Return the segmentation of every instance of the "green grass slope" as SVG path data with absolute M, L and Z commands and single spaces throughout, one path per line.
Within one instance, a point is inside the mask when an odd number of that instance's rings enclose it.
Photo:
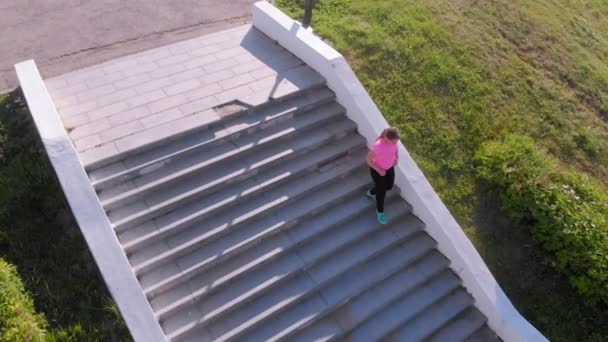
M 12 271 L 11 276 L 0 277 L 0 289 L 23 289 L 32 297 L 35 310 L 41 314 L 39 326 L 47 329 L 45 341 L 130 341 L 131 337 L 99 274 L 78 227 L 73 218 L 32 122 L 20 92 L 16 91 L 5 97 L 0 96 L 0 258 L 16 266 L 20 281 L 11 266 L 4 268 Z M 18 335 L 17 328 L 24 327 L 16 325 L 13 333 L 0 331 L 0 341 L 25 341 L 25 335 Z M 24 294 L 19 297 L 12 296 L 14 302 L 28 304 L 22 309 L 16 311 L 21 315 L 28 315 L 32 301 Z M 15 318 L 15 322 L 27 323 L 28 317 Z M 0 316 L 11 314 L 0 309 Z M 0 322 L 0 330 L 5 329 Z
M 580 1 L 560 0 L 428 0 L 318 0 L 312 23 L 316 33 L 328 39 L 348 60 L 370 94 L 390 123 L 402 129 L 402 139 L 439 194 L 472 240 L 517 308 L 552 341 L 608 341 L 608 308 L 602 304 L 594 304 L 579 294 L 564 275 L 557 271 L 554 259 L 530 233 L 530 221 L 510 219 L 494 189 L 477 177 L 476 151 L 488 141 L 501 141 L 514 133 L 531 137 L 538 148 L 547 151 L 554 164 L 555 172 L 577 172 L 589 175 L 604 193 L 608 188 L 608 48 L 608 2 L 601 0 Z M 300 18 L 303 13 L 300 0 L 277 0 L 278 6 L 294 17 Z

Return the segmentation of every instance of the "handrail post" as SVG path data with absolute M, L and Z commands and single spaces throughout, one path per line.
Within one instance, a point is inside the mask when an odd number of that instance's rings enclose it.
M 303 20 L 303 26 L 304 28 L 308 28 L 310 26 L 312 18 L 312 12 L 314 5 L 314 0 L 305 0 L 305 12 Z

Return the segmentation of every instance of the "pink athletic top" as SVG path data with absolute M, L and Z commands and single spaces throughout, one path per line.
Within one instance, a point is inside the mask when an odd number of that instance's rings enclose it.
M 383 138 L 379 138 L 372 147 L 372 150 L 375 156 L 373 160 L 374 164 L 383 170 L 387 170 L 394 166 L 396 160 L 397 154 L 397 144 L 395 144 L 388 142 Z

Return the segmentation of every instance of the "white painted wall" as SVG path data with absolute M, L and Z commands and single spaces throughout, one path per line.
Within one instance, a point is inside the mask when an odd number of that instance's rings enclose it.
M 167 341 L 133 272 L 114 231 L 80 161 L 75 149 L 64 128 L 55 106 L 33 60 L 29 60 L 15 65 L 16 72 L 37 130 L 74 216 L 107 286 L 117 305 L 135 341 L 146 342 Z
M 505 341 L 548 341 L 545 337 L 519 314 L 498 284 L 474 247 L 433 189 L 402 143 L 399 143 L 400 160 L 396 170 L 396 183 L 402 191 L 402 196 L 413 206 L 415 214 L 425 223 L 427 232 L 437 241 L 439 250 L 450 259 L 452 269 L 461 277 L 463 284 L 476 300 L 476 305 L 488 318 L 488 325 Z M 266 1 L 260 1 L 253 5 L 253 25 L 320 73 L 327 81 L 328 87 L 335 92 L 339 103 L 346 108 L 348 117 L 356 123 L 360 132 L 367 140 L 370 146 L 388 124 L 342 55 L 313 34 L 311 30 L 307 30 Z

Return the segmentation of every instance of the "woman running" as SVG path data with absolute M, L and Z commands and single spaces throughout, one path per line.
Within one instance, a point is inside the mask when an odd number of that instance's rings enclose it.
M 371 176 L 374 182 L 375 187 L 365 194 L 370 198 L 376 200 L 376 208 L 378 221 L 382 224 L 387 224 L 387 219 L 384 210 L 384 202 L 387 191 L 392 189 L 395 177 L 394 168 L 398 161 L 398 149 L 399 133 L 397 128 L 392 127 L 384 130 L 372 147 L 367 156 L 367 164 L 369 164 Z

